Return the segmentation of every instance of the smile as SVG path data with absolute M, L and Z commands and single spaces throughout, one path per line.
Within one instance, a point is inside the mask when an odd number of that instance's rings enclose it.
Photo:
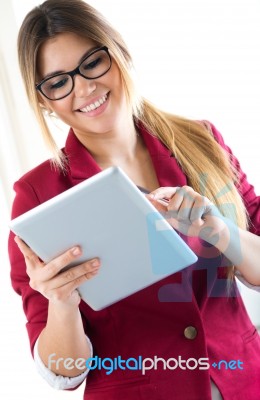
M 92 111 L 98 108 L 107 101 L 108 95 L 106 94 L 99 99 L 83 108 L 79 109 L 80 112 L 84 112 L 84 113 Z

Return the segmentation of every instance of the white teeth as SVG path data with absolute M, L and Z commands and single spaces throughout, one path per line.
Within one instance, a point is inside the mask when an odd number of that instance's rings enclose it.
M 107 95 L 102 96 L 99 100 L 95 101 L 95 103 L 93 103 L 79 110 L 82 112 L 88 112 L 94 110 L 102 105 L 107 99 Z

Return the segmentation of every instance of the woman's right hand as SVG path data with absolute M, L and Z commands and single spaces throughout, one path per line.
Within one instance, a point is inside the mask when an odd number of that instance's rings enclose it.
M 26 271 L 30 279 L 30 283 L 31 288 L 39 292 L 52 303 L 63 305 L 77 306 L 80 302 L 80 295 L 76 289 L 85 281 L 95 276 L 98 272 L 100 265 L 100 260 L 97 258 L 87 261 L 79 265 L 62 272 L 59 272 L 81 255 L 81 250 L 78 246 L 71 249 L 46 264 L 39 259 L 39 258 L 20 238 L 16 236 L 15 241 L 24 256 L 26 265 Z

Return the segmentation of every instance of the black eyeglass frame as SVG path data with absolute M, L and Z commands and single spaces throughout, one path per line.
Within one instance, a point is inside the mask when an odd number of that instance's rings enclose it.
M 86 79 L 92 80 L 97 79 L 104 75 L 110 70 L 112 63 L 112 59 L 108 49 L 107 46 L 103 46 L 94 50 L 84 58 L 81 62 L 74 70 L 62 73 L 55 74 L 43 80 L 39 83 L 34 85 L 36 88 L 43 96 L 52 101 L 55 101 L 60 100 L 70 95 L 74 88 L 74 76 L 78 74 L 79 75 Z M 80 68 L 83 63 L 90 57 L 97 52 L 102 50 L 105 51 L 109 57 L 110 63 L 109 67 L 106 71 L 99 75 L 91 78 L 87 77 L 80 72 Z M 63 75 L 68 75 L 71 77 L 72 81 L 72 87 L 70 91 L 65 95 L 59 98 L 55 99 L 49 98 L 42 90 L 42 85 L 47 81 L 53 78 L 58 76 L 62 76 Z

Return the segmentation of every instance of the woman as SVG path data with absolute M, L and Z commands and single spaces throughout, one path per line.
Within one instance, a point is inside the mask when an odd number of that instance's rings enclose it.
M 192 121 L 160 111 L 136 92 L 131 76 L 131 57 L 121 37 L 98 12 L 81 0 L 48 0 L 27 15 L 20 29 L 18 41 L 19 61 L 29 100 L 41 125 L 44 136 L 53 152 L 54 159 L 45 162 L 26 174 L 15 184 L 16 196 L 13 206 L 12 218 L 21 214 L 112 165 L 120 166 L 135 183 L 150 192 L 149 198 L 158 209 L 165 212 L 172 226 L 178 230 L 198 256 L 197 263 L 97 313 L 81 300 L 76 287 L 97 274 L 102 266 L 99 256 L 66 272 L 59 273 L 65 266 L 79 257 L 81 251 L 79 247 L 71 249 L 46 265 L 18 238 L 10 234 L 9 251 L 12 268 L 12 283 L 15 290 L 22 295 L 31 347 L 38 369 L 50 384 L 61 389 L 75 388 L 87 377 L 84 399 L 196 399 L 200 400 L 245 398 L 256 399 L 260 392 L 260 348 L 259 337 L 247 314 L 236 287 L 235 274 L 250 286 L 257 288 L 260 284 L 260 271 L 258 261 L 260 254 L 260 199 L 249 184 L 237 161 L 214 126 L 208 122 Z M 155 365 L 150 365 L 145 372 L 139 369 L 117 367 L 108 375 L 106 368 L 91 367 L 89 371 L 75 360 L 92 358 L 92 354 L 102 359 L 136 359 L 140 356 L 147 360 L 162 359 Z M 71 127 L 64 149 L 58 150 L 44 120 L 45 111 L 51 112 Z M 168 205 L 161 206 L 160 199 L 169 199 Z

